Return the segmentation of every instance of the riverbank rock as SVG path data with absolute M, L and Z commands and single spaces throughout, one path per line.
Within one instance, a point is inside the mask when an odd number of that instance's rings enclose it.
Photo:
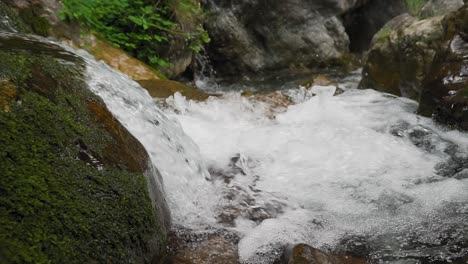
M 125 74 L 135 81 L 150 80 L 159 80 L 160 73 L 143 62 L 131 56 L 124 51 L 114 46 L 110 43 L 103 39 L 94 38 L 92 41 L 90 40 L 85 44 L 84 44 L 89 52 L 94 56 L 96 60 L 101 60 L 113 68 Z
M 363 47 L 367 47 L 374 32 L 390 19 L 406 10 L 405 1 L 397 0 L 392 2 L 381 0 L 345 0 L 307 1 L 303 0 L 271 1 L 250 1 L 244 0 L 234 1 L 204 0 L 204 4 L 209 13 L 206 24 L 212 42 L 207 47 L 208 54 L 216 71 L 219 76 L 226 76 L 243 74 L 247 78 L 254 78 L 257 74 L 288 69 L 293 72 L 306 69 L 334 66 L 348 66 L 352 61 L 349 51 L 349 46 L 353 47 L 353 51 L 362 51 Z M 355 42 L 350 44 L 350 37 Z
M 426 18 L 428 17 L 442 15 L 453 12 L 462 7 L 464 4 L 463 0 L 430 0 L 423 6 L 424 7 L 420 10 L 418 15 L 422 18 Z
M 286 250 L 283 262 L 285 264 L 365 264 L 366 260 L 362 258 L 358 258 L 349 256 L 336 256 L 322 251 L 314 248 L 306 244 L 298 244 L 289 246 Z
M 359 86 L 364 89 L 368 88 L 418 100 L 421 92 L 421 84 L 423 79 L 428 73 L 435 55 L 438 50 L 442 47 L 442 41 L 444 34 L 444 29 L 442 23 L 443 17 L 440 16 L 419 20 L 406 14 L 395 18 L 387 24 L 374 36 L 371 49 L 369 50 L 366 63 L 363 70 L 363 78 Z
M 374 36 L 363 71 L 363 78 L 359 87 L 365 89 L 369 88 L 417 100 L 420 99 L 423 80 L 428 74 L 437 52 L 446 48 L 446 44 L 445 37 L 448 29 L 446 22 L 447 13 L 460 7 L 459 1 L 446 1 L 452 4 L 444 4 L 444 1 L 438 1 L 434 0 L 427 3 L 420 12 L 426 14 L 423 19 L 416 18 L 406 14 L 396 17 L 389 22 Z M 445 6 L 441 9 L 437 6 Z M 433 14 L 438 16 L 429 16 Z
M 204 3 L 210 13 L 206 25 L 212 41 L 209 46 L 208 51 L 215 67 L 221 75 L 244 73 L 257 73 L 266 70 L 274 70 L 292 68 L 298 68 L 339 64 L 348 52 L 349 39 L 338 16 L 352 6 L 351 1 L 302 1 L 298 0 L 278 1 L 242 1 L 230 2 L 214 0 L 209 0 Z
M 2 108 L 0 112 L 0 201 L 0 263 L 148 263 L 164 254 L 170 219 L 168 208 L 162 194 L 153 191 L 162 189 L 155 185 L 154 177 L 158 177 L 143 146 L 114 118 L 100 99 L 89 91 L 84 80 L 84 63 L 74 55 L 55 45 L 22 35 L 1 33 L 0 38 L 0 91 Z
M 447 44 L 447 49 L 439 51 L 429 73 L 424 81 L 421 99 L 418 111 L 421 115 L 432 116 L 438 121 L 442 123 L 455 126 L 468 131 L 468 37 L 468 7 L 465 7 L 446 18 L 446 25 L 447 31 L 445 37 Z

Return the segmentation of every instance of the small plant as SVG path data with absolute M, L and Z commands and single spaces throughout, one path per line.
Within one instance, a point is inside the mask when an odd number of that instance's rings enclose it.
M 94 33 L 101 35 L 112 43 L 153 66 L 167 66 L 171 64 L 160 57 L 160 51 L 172 37 L 184 38 L 188 47 L 196 52 L 200 51 L 202 44 L 209 41 L 208 34 L 201 26 L 197 26 L 191 31 L 185 31 L 183 26 L 179 25 L 181 19 L 176 19 L 176 10 L 182 18 L 187 16 L 203 18 L 203 13 L 197 1 L 191 0 L 119 0 L 63 0 L 64 7 L 60 14 L 62 19 L 75 20 L 86 26 Z
M 416 16 L 424 5 L 426 4 L 428 0 L 405 0 L 408 11 L 411 15 Z

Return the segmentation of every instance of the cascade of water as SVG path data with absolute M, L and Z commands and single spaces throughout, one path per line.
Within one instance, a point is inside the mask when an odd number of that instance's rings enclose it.
M 181 225 L 193 225 L 211 223 L 213 218 L 213 207 L 216 200 L 212 198 L 217 194 L 208 182 L 210 175 L 200 154 L 197 146 L 182 130 L 177 121 L 168 119 L 165 115 L 157 106 L 146 90 L 142 88 L 135 82 L 131 80 L 126 76 L 115 71 L 102 62 L 97 62 L 88 54 L 84 51 L 77 52 L 87 63 L 88 80 L 89 88 L 97 95 L 103 99 L 106 105 L 113 114 L 146 148 L 154 164 L 161 173 L 174 222 Z M 206 193 L 213 194 L 207 198 Z
M 468 192 L 468 145 L 466 133 L 442 130 L 430 120 L 414 114 L 417 104 L 413 101 L 369 90 L 350 89 L 343 94 L 333 97 L 334 87 L 314 87 L 310 90 L 302 89 L 287 92 L 296 103 L 272 119 L 268 117 L 268 105 L 263 102 L 243 97 L 238 93 L 232 93 L 204 102 L 190 102 L 179 96 L 167 101 L 178 111 L 167 114 L 179 120 L 183 128 L 199 146 L 203 157 L 218 175 L 223 175 L 227 185 L 218 187 L 236 190 L 229 205 L 242 212 L 234 214 L 234 228 L 245 234 L 239 245 L 241 260 L 246 263 L 272 263 L 285 245 L 303 242 L 319 247 L 354 251 L 353 245 L 359 244 L 376 261 L 395 261 L 406 256 L 409 260 L 451 261 L 467 254 L 467 249 L 463 247 L 468 229 Z
M 211 64 L 208 54 L 204 47 L 202 47 L 202 51 L 196 55 L 196 68 L 194 74 L 194 79 L 196 87 L 203 90 L 210 91 L 215 91 L 218 89 L 218 85 L 216 81 L 216 72 Z

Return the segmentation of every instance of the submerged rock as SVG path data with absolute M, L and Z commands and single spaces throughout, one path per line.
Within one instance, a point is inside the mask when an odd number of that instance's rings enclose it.
M 154 192 L 161 189 L 152 179 L 155 175 L 146 150 L 112 115 L 101 100 L 89 91 L 84 80 L 84 64 L 79 58 L 55 45 L 32 38 L 28 39 L 20 35 L 0 34 L 0 81 L 0 91 L 3 109 L 0 113 L 0 206 L 0 249 L 1 263 L 27 263 L 31 262 L 52 263 L 148 263 L 164 254 L 166 232 L 170 223 L 170 216 L 163 194 Z
M 283 263 L 288 264 L 362 264 L 366 263 L 366 259 L 349 256 L 336 256 L 322 251 L 314 248 L 306 244 L 298 244 L 293 246 L 289 246 L 286 250 L 284 259 Z
M 169 255 L 165 263 L 170 264 L 210 264 L 214 263 L 233 264 L 240 264 L 237 249 L 237 243 L 240 241 L 238 235 L 232 232 L 221 230 L 215 231 L 197 232 L 185 229 L 176 229 L 169 235 L 169 246 L 170 250 Z

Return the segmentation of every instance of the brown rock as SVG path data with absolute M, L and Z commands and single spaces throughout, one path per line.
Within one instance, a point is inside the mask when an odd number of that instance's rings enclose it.
M 127 75 L 132 79 L 136 81 L 149 80 L 159 80 L 160 78 L 158 75 L 157 71 L 153 69 L 149 66 L 141 61 L 131 56 L 124 51 L 114 46 L 110 43 L 105 40 L 101 39 L 97 39 L 96 41 L 90 43 L 91 45 L 88 49 L 89 52 L 95 56 L 96 60 L 102 60 L 110 66 L 115 69 Z
M 326 75 L 322 74 L 318 74 L 320 75 L 315 76 L 312 80 L 304 83 L 303 86 L 307 88 L 310 88 L 315 85 L 324 86 L 338 86 L 337 82 L 336 82 L 331 79 Z
M 166 262 L 168 264 L 212 264 L 216 263 L 231 264 L 236 264 L 240 263 L 237 249 L 238 237 L 232 234 L 219 232 L 211 234 L 197 234 L 188 232 L 190 233 L 178 234 L 173 234 L 170 236 L 169 245 L 172 250 L 172 252 Z
M 360 88 L 367 89 L 372 89 L 418 100 L 421 92 L 421 85 L 423 78 L 427 75 L 437 50 L 439 50 L 443 44 L 444 31 L 443 24 L 443 16 L 433 17 L 422 20 L 418 20 L 406 14 L 395 18 L 380 30 L 374 37 L 363 72 L 363 78 L 360 84 Z
M 112 164 L 115 166 L 119 166 L 119 164 L 123 164 L 129 171 L 140 173 L 145 173 L 148 168 L 148 163 L 149 157 L 146 151 L 139 141 L 130 134 L 110 112 L 102 103 L 95 101 L 88 101 L 88 108 L 93 114 L 95 121 L 103 126 L 103 127 L 112 137 L 112 142 L 106 145 L 103 159 L 106 164 Z
M 362 259 L 349 256 L 337 256 L 326 253 L 320 250 L 314 248 L 306 244 L 297 244 L 286 249 L 285 259 L 284 263 L 289 264 L 364 264 L 366 263 L 365 259 Z
M 146 80 L 138 81 L 140 85 L 146 89 L 152 97 L 161 98 L 166 98 L 172 95 L 177 92 L 180 92 L 181 94 L 189 99 L 201 101 L 207 99 L 210 95 L 205 93 L 202 91 L 192 87 L 186 85 L 176 81 L 168 80 L 159 80 L 153 79 L 151 80 Z

